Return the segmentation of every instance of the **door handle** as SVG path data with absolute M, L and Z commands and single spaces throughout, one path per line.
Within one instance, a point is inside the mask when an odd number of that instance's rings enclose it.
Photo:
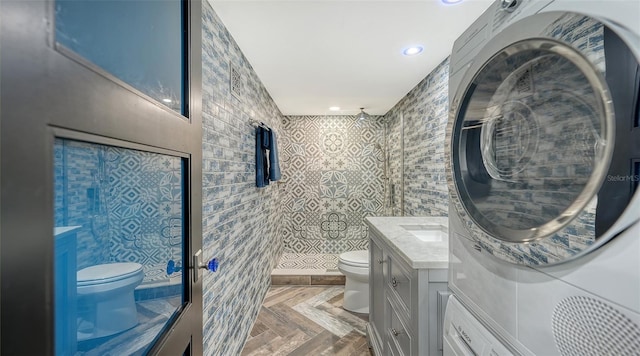
M 200 269 L 204 269 L 213 272 L 217 272 L 218 266 L 219 268 L 219 263 L 217 259 L 218 258 L 213 258 L 205 264 L 200 265 L 199 267 Z
M 200 278 L 201 270 L 207 270 L 211 272 L 217 272 L 219 266 L 219 262 L 217 258 L 214 258 L 205 263 L 201 263 L 202 255 L 202 250 L 200 249 L 194 254 L 193 259 L 193 267 L 190 268 L 195 268 L 194 275 L 194 282 L 197 282 Z

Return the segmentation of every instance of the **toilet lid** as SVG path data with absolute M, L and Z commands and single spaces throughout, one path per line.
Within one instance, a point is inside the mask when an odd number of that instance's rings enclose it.
M 82 269 L 77 272 L 77 285 L 86 285 L 108 283 L 124 279 L 132 276 L 138 273 L 142 270 L 142 265 L 138 263 L 111 263 L 107 264 L 104 264 L 92 266 Z
M 343 253 L 339 255 L 339 261 L 342 263 L 353 266 L 362 267 L 368 267 L 369 263 L 369 250 L 359 250 L 357 251 L 351 251 Z

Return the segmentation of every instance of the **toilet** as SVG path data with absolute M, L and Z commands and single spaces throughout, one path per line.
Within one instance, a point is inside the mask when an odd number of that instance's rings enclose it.
M 134 289 L 142 282 L 144 275 L 142 265 L 137 263 L 110 263 L 87 267 L 77 272 L 78 319 L 77 340 L 82 341 L 112 335 L 130 329 L 138 324 L 137 313 L 134 296 Z
M 358 313 L 369 313 L 369 250 L 359 250 L 346 252 L 339 255 L 338 264 L 338 270 L 346 277 L 343 307 L 346 310 Z

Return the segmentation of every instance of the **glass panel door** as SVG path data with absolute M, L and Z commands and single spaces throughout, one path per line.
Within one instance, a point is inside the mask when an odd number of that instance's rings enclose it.
M 182 158 L 163 154 L 69 140 L 57 139 L 54 145 L 54 216 L 56 309 L 56 355 L 108 354 L 119 355 L 144 355 L 159 334 L 168 326 L 170 321 L 184 305 L 185 278 L 182 272 L 184 257 L 184 164 Z
M 55 6 L 55 40 L 60 50 L 94 65 L 180 114 L 186 114 L 184 97 L 186 97 L 184 82 L 184 26 L 183 16 L 185 3 L 181 0 L 143 0 L 123 1 L 101 0 L 95 1 L 57 0 Z
M 0 0 L 0 97 L 0 153 L 0 193 L 0 290 L 0 355 L 59 355 L 202 354 L 202 278 L 197 279 L 191 256 L 202 248 L 201 203 L 201 2 L 181 0 L 122 1 Z M 175 109 L 161 96 L 153 96 L 144 86 L 153 85 L 170 89 L 180 103 Z M 156 7 L 171 7 L 171 18 L 157 14 Z M 146 79 L 136 83 L 136 74 Z M 100 22 L 103 15 L 112 20 Z M 155 64 L 148 65 L 151 54 Z

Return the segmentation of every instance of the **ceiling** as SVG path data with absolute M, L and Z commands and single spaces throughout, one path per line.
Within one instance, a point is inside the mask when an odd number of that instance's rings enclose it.
M 467 0 L 455 5 L 445 5 L 439 0 L 387 1 L 339 0 L 283 0 L 279 1 L 209 0 L 217 13 L 236 41 L 284 115 L 325 115 L 356 114 L 362 106 L 368 114 L 383 115 L 449 55 L 453 42 L 493 1 L 489 0 Z M 402 50 L 416 44 L 424 46 L 424 53 L 411 57 L 403 56 Z M 341 111 L 329 111 L 330 106 L 339 106 Z

